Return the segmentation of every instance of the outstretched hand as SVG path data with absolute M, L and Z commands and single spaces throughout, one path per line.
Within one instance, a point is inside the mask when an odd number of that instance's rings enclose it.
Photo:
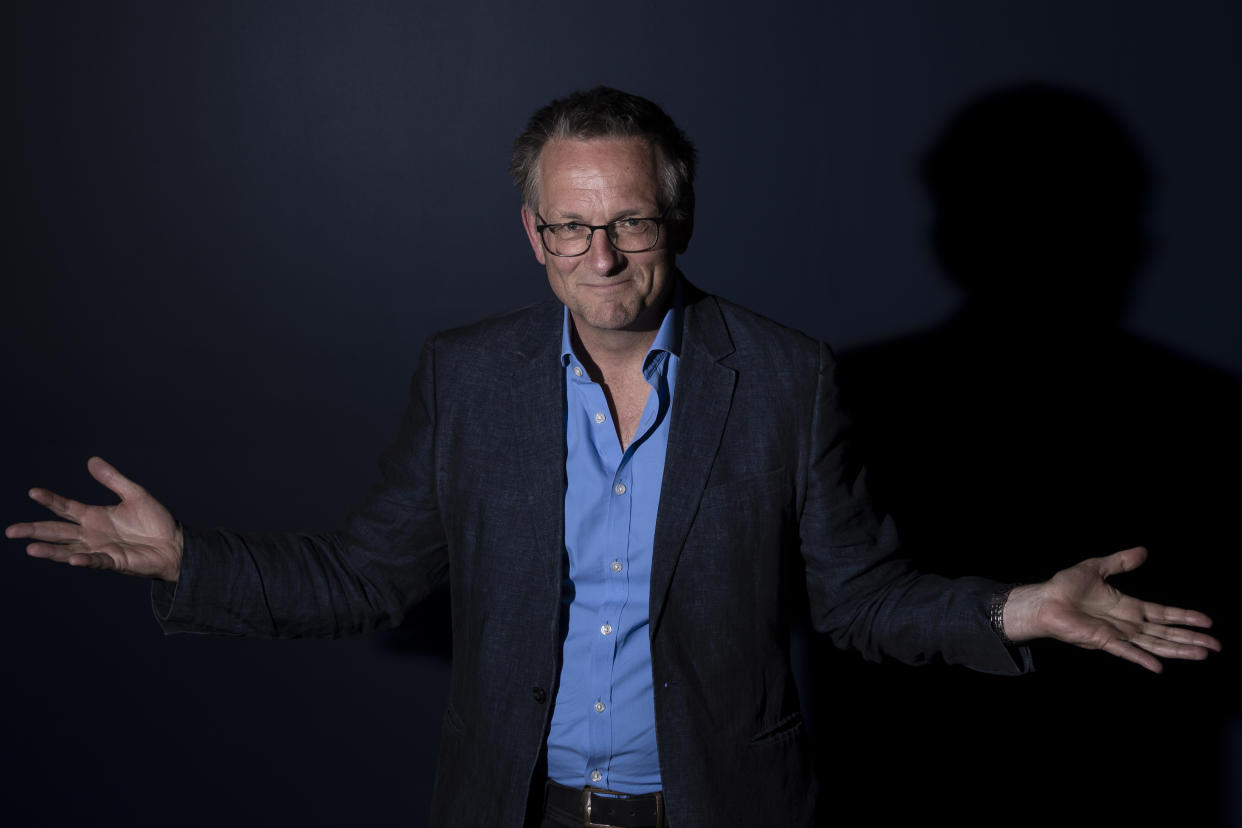
M 1006 634 L 1013 642 L 1048 637 L 1089 649 L 1098 649 L 1131 661 L 1157 673 L 1162 669 L 1160 658 L 1203 660 L 1212 651 L 1220 651 L 1221 644 L 1210 635 L 1186 627 L 1209 628 L 1213 622 L 1203 613 L 1138 600 L 1122 593 L 1107 583 L 1108 577 L 1135 569 L 1145 561 L 1147 550 L 1138 546 L 1103 558 L 1092 558 L 1057 573 L 1045 583 L 1016 587 L 1005 604 L 1003 621 Z
M 91 457 L 86 466 L 94 478 L 121 498 L 121 502 L 111 506 L 87 505 L 41 488 L 31 489 L 28 495 L 62 520 L 14 524 L 6 528 L 6 536 L 11 539 L 28 538 L 27 554 L 79 566 L 113 570 L 129 575 L 152 577 L 175 582 L 179 576 L 182 548 L 180 528 L 166 508 L 146 491 L 99 457 Z

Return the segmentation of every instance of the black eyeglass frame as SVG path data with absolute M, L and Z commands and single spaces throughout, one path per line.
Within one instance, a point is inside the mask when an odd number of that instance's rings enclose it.
M 670 208 L 658 217 L 650 217 L 630 216 L 618 219 L 605 225 L 590 225 L 576 221 L 556 223 L 537 223 L 535 227 L 545 251 L 550 255 L 566 258 L 572 258 L 585 255 L 590 251 L 597 230 L 604 230 L 609 243 L 615 251 L 626 253 L 637 253 L 646 252 L 655 248 L 660 242 L 662 228 L 668 219 Z M 648 247 L 637 250 L 625 250 L 619 247 L 610 229 L 621 222 L 634 220 L 651 221 L 655 223 L 657 227 L 656 237 L 652 244 Z M 587 246 L 582 252 L 573 254 L 558 253 L 551 250 L 543 234 L 544 229 L 562 227 L 568 224 L 580 225 L 590 230 Z M 536 212 L 537 221 L 543 221 L 542 216 Z

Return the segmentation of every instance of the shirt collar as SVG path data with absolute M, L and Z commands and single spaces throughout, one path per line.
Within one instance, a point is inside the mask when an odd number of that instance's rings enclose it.
M 680 356 L 682 321 L 684 306 L 682 285 L 679 274 L 674 274 L 675 280 L 672 303 L 666 312 L 655 337 L 644 358 L 644 375 L 654 368 L 662 373 L 666 370 L 667 358 L 662 355 Z M 573 351 L 571 340 L 571 319 L 569 310 L 566 305 L 563 310 L 561 361 L 563 366 L 581 363 Z

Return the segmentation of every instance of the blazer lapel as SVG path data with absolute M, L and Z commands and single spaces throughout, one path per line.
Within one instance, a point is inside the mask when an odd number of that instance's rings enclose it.
M 682 353 L 674 399 L 671 423 L 654 539 L 650 601 L 650 637 L 657 633 L 677 563 L 717 454 L 734 392 L 736 373 L 719 362 L 735 350 L 716 300 L 684 283 L 686 290 Z

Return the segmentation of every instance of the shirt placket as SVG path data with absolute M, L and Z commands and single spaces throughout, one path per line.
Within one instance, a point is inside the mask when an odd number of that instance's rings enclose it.
M 579 383 L 580 397 L 592 425 L 591 434 L 593 447 L 607 475 L 600 481 L 609 487 L 603 494 L 605 501 L 606 541 L 600 549 L 591 551 L 591 566 L 601 569 L 605 587 L 597 618 L 597 632 L 590 651 L 588 681 L 589 699 L 586 785 L 609 787 L 609 763 L 613 750 L 613 690 L 622 615 L 629 600 L 630 572 L 629 546 L 634 483 L 631 460 L 655 420 L 658 409 L 658 393 L 653 388 L 629 449 L 622 452 L 602 388 L 593 382 Z

